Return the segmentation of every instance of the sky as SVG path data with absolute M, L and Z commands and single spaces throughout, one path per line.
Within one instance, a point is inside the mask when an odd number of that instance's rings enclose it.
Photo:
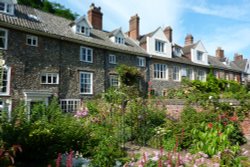
M 122 27 L 123 32 L 127 32 L 129 27 L 129 20 L 131 16 L 138 14 L 140 18 L 140 34 L 142 35 L 153 31 L 159 27 L 171 26 L 173 30 L 173 42 L 183 46 L 185 37 L 188 34 L 192 34 L 194 38 L 194 42 L 201 40 L 210 55 L 215 55 L 215 50 L 220 47 L 225 50 L 225 55 L 232 61 L 235 53 L 243 54 L 244 58 L 250 59 L 250 0 L 51 0 L 52 2 L 56 2 L 61 4 L 75 12 L 81 16 L 86 15 L 90 5 L 94 3 L 96 7 L 100 7 L 103 14 L 103 29 L 109 31 Z

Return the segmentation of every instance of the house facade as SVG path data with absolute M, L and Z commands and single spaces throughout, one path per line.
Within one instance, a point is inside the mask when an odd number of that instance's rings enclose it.
M 64 112 L 73 112 L 77 110 L 82 100 L 91 98 L 103 92 L 112 86 L 116 87 L 119 86 L 119 77 L 114 69 L 120 64 L 124 64 L 138 68 L 141 72 L 140 85 L 141 91 L 146 93 L 149 80 L 156 95 L 165 95 L 168 89 L 180 85 L 181 80 L 184 76 L 192 80 L 198 79 L 205 81 L 207 73 L 210 71 L 211 65 L 215 70 L 215 74 L 219 78 L 231 79 L 240 82 L 242 75 L 246 73 L 241 69 L 225 63 L 222 59 L 224 55 L 223 50 L 214 56 L 209 55 L 201 41 L 194 43 L 192 35 L 187 36 L 183 47 L 172 42 L 172 28 L 167 26 L 164 30 L 160 27 L 154 31 L 145 35 L 140 35 L 140 19 L 138 15 L 132 16 L 129 22 L 129 31 L 125 34 L 120 27 L 110 32 L 102 30 L 103 20 L 103 14 L 100 7 L 91 4 L 87 17 L 83 16 L 73 21 L 69 20 L 29 7 L 22 5 L 18 5 L 15 0 L 0 0 L 0 18 L 0 44 L 2 71 L 2 82 L 0 93 L 0 111 L 7 110 L 10 116 L 13 106 L 17 106 L 21 100 L 26 104 L 28 113 L 30 113 L 34 104 L 42 102 L 48 104 L 53 95 L 57 97 Z

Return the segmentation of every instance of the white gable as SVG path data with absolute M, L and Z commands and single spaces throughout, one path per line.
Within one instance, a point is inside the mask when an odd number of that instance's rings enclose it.
M 248 74 L 250 74 L 250 60 L 247 60 L 247 62 L 245 68 L 245 72 Z
M 111 34 L 110 40 L 115 43 L 120 44 L 125 44 L 125 37 L 121 29 L 116 30 L 112 35 Z
M 198 41 L 194 48 L 191 49 L 191 61 L 193 61 L 195 63 L 204 65 L 208 65 L 208 53 L 203 44 L 201 41 Z
M 153 34 L 150 38 L 150 36 L 147 37 L 147 52 L 152 55 L 160 56 L 165 57 L 172 58 L 172 46 L 171 44 L 165 35 L 162 28 L 158 28 Z M 156 51 L 156 41 L 162 41 L 160 42 L 164 43 L 164 47 L 163 52 L 160 52 Z
M 91 35 L 90 34 L 90 30 L 91 32 L 92 27 L 88 21 L 85 17 L 86 16 L 83 16 L 81 17 L 75 21 L 75 23 L 72 27 L 73 31 L 76 33 L 81 34 L 87 36 Z M 83 29 L 85 30 L 82 30 Z

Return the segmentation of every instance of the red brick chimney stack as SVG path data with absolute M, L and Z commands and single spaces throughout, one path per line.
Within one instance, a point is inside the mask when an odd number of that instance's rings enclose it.
M 94 29 L 102 30 L 103 21 L 102 18 L 103 15 L 101 11 L 101 7 L 96 7 L 94 3 L 93 2 L 90 6 L 90 8 L 88 12 L 88 19 L 91 24 L 92 25 Z
M 185 38 L 185 46 L 193 44 L 193 40 L 194 40 L 193 36 L 191 34 L 187 34 L 187 36 Z
M 169 41 L 170 42 L 172 42 L 172 31 L 173 31 L 171 27 L 169 26 L 165 28 L 164 31 L 165 35 Z
M 140 24 L 140 19 L 138 15 L 136 13 L 136 15 L 131 17 L 129 21 L 129 34 L 128 32 L 129 37 L 135 40 L 136 40 L 138 39 L 140 35 L 139 30 L 140 26 L 139 28 Z
M 225 62 L 225 59 L 224 50 L 220 47 L 219 46 L 216 50 L 216 58 L 223 62 L 224 60 Z
M 234 61 L 239 61 L 243 60 L 243 55 L 236 53 L 235 53 L 234 57 Z

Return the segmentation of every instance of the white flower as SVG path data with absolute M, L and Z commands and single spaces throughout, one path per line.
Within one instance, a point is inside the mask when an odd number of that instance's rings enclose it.
M 229 105 L 232 106 L 234 104 L 230 102 Z
M 214 96 L 209 96 L 210 101 L 213 97 Z

